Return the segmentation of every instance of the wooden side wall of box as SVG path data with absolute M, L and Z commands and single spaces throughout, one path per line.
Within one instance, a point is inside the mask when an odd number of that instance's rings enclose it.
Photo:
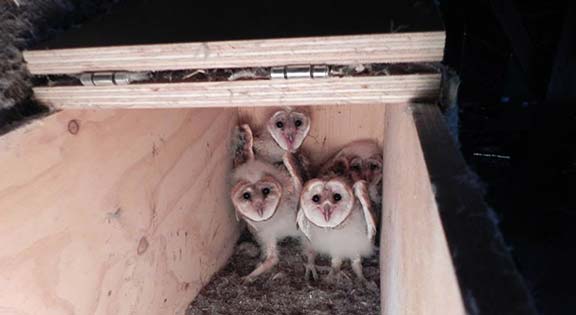
M 233 249 L 238 233 L 237 224 L 227 196 L 227 177 L 230 170 L 229 149 L 230 131 L 236 120 L 237 112 L 212 109 L 177 109 L 173 110 L 109 110 L 105 111 L 75 110 L 60 111 L 0 137 L 0 281 L 0 314 L 183 314 L 188 304 L 216 271 L 226 262 Z

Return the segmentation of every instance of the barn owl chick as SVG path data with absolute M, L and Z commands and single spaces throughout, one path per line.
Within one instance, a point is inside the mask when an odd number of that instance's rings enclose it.
M 296 218 L 297 206 L 302 183 L 294 165 L 292 153 L 285 153 L 283 161 L 287 168 L 279 168 L 269 163 L 255 159 L 250 159 L 233 170 L 232 181 L 231 198 L 238 218 L 242 218 L 247 224 L 251 232 L 256 238 L 265 254 L 265 260 L 246 277 L 244 281 L 251 281 L 261 274 L 271 269 L 279 260 L 277 246 L 277 242 L 287 237 L 297 237 L 301 235 L 296 226 Z
M 366 282 L 362 270 L 362 257 L 368 257 L 373 253 L 376 228 L 366 181 L 361 180 L 356 182 L 352 185 L 350 180 L 342 177 L 333 177 L 324 179 L 312 179 L 304 185 L 300 198 L 300 206 L 297 216 L 298 226 L 309 241 L 311 248 L 314 252 L 331 256 L 332 268 L 327 278 L 329 280 L 337 280 L 340 276 L 340 268 L 344 259 L 350 259 L 353 271 L 360 280 Z M 308 265 L 314 265 L 314 255 L 308 255 Z
M 307 156 L 300 149 L 309 132 L 311 124 L 311 120 L 307 112 L 301 109 L 297 110 L 287 107 L 272 114 L 266 123 L 264 130 L 259 130 L 254 137 L 254 150 L 258 158 L 263 159 L 272 163 L 281 163 L 285 152 L 290 152 L 295 153 L 295 156 L 306 172 L 309 164 Z
M 325 163 L 320 172 L 323 176 L 344 176 L 349 178 L 354 182 L 361 180 L 365 180 L 368 184 L 369 196 L 378 214 L 382 201 L 381 195 L 382 187 L 382 151 L 376 141 L 367 139 L 352 142 L 345 146 L 332 157 L 329 161 Z

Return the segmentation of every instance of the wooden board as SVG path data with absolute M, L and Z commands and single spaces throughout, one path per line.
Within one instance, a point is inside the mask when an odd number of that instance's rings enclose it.
M 383 140 L 383 127 L 386 105 L 382 104 L 363 104 L 354 106 L 344 105 L 320 106 L 298 108 L 307 112 L 311 115 L 312 123 L 308 136 L 303 145 L 304 150 L 309 154 L 313 164 L 318 165 L 329 158 L 345 145 L 352 141 L 360 139 L 376 139 L 381 145 Z M 243 107 L 238 109 L 241 122 L 249 122 L 257 130 L 261 128 L 275 111 L 279 109 L 278 107 L 269 108 Z
M 61 111 L 0 137 L 0 281 L 0 314 L 183 314 L 187 305 L 216 270 L 225 263 L 233 248 L 238 232 L 227 194 L 227 175 L 229 171 L 229 132 L 237 117 L 235 110 L 195 109 L 181 110 L 112 110 L 106 111 L 72 110 Z
M 387 315 L 421 314 L 432 315 L 460 315 L 465 314 L 462 298 L 440 217 L 439 210 L 434 197 L 434 189 L 429 176 L 411 111 L 408 105 L 391 105 L 387 107 L 384 127 L 383 200 L 383 213 L 380 256 L 381 262 L 381 280 L 382 314 Z
M 126 0 L 121 2 L 103 17 L 73 29 L 46 43 L 41 43 L 38 47 L 54 49 L 59 48 L 157 44 L 240 39 L 270 38 L 401 32 L 418 32 L 439 31 L 443 29 L 441 18 L 432 0 L 393 0 L 376 2 L 363 0 L 353 2 L 341 0 L 302 1 L 296 0 L 283 2 L 262 0 L 238 3 L 228 3 L 201 1 L 160 0 Z
M 520 314 L 534 315 L 538 313 L 522 277 L 516 268 L 509 251 L 499 230 L 494 216 L 488 208 L 479 192 L 478 179 L 469 171 L 459 150 L 454 144 L 443 117 L 435 106 L 413 105 L 414 122 L 425 162 L 430 184 L 434 189 L 434 197 L 440 213 L 441 224 L 445 233 L 448 247 L 450 251 L 458 283 L 461 290 L 468 314 Z
M 322 105 L 330 105 L 403 102 L 426 99 L 437 99 L 440 83 L 440 74 L 428 74 L 426 75 L 408 75 L 319 79 L 267 80 L 154 84 L 140 84 L 121 86 L 103 86 L 35 87 L 34 92 L 37 99 L 55 108 L 161 108 L 263 106 Z
M 245 106 L 241 108 L 215 109 L 112 110 L 63 110 L 0 137 L 0 243 L 4 244 L 0 249 L 0 314 L 183 314 L 185 307 L 229 257 L 239 232 L 227 197 L 229 166 L 229 138 L 231 129 L 239 120 L 261 126 L 275 108 Z M 315 164 L 320 163 L 349 141 L 362 138 L 375 138 L 384 146 L 383 214 L 381 248 L 381 279 L 382 313 L 386 315 L 409 314 L 535 314 L 531 301 L 480 195 L 475 191 L 461 157 L 451 141 L 438 109 L 434 106 L 399 104 L 339 105 L 304 107 L 311 112 L 313 126 L 304 147 L 311 153 Z
M 33 74 L 53 74 L 78 73 L 92 71 L 149 71 L 191 69 L 233 68 L 250 67 L 263 67 L 296 64 L 349 64 L 372 63 L 425 62 L 440 62 L 443 56 L 445 37 L 444 32 L 427 32 L 425 33 L 408 33 L 298 38 L 236 41 L 183 43 L 179 44 L 158 44 L 139 46 L 127 46 L 24 51 L 24 55 L 29 71 Z

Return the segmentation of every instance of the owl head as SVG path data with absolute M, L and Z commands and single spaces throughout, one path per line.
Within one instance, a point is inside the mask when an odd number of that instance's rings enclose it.
M 376 141 L 368 139 L 354 141 L 344 147 L 330 160 L 322 167 L 321 174 L 331 176 L 344 176 L 350 178 L 354 183 L 360 180 L 364 180 L 371 184 L 378 183 L 382 178 L 382 168 L 383 162 L 382 155 L 382 151 Z
M 275 213 L 280 203 L 283 192 L 282 184 L 275 175 L 277 172 L 274 167 L 266 163 L 256 160 L 252 160 L 235 169 L 233 179 L 233 186 L 231 192 L 231 199 L 237 214 L 246 219 L 257 222 L 270 219 Z
M 342 178 L 337 177 L 328 180 L 320 179 L 314 179 L 309 181 L 305 184 L 300 197 L 300 207 L 302 212 L 311 223 L 317 226 L 331 228 L 338 226 L 349 216 L 354 206 L 355 198 L 352 188 L 348 182 Z
M 376 154 L 371 156 L 365 157 L 354 155 L 350 157 L 349 166 L 349 174 L 351 179 L 355 182 L 360 180 L 364 180 L 370 183 L 376 183 L 382 179 L 382 154 Z
M 289 109 L 284 109 L 274 113 L 268 121 L 266 127 L 268 131 L 279 146 L 284 150 L 291 152 L 297 151 L 304 141 L 310 129 L 310 120 L 309 116 L 302 112 Z

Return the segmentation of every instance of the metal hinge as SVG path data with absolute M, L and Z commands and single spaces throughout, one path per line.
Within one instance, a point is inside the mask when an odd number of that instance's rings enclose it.
M 329 66 L 325 65 L 290 65 L 286 66 L 282 66 L 272 67 L 270 71 L 270 79 L 300 79 L 311 78 L 309 79 L 327 78 L 329 75 Z
M 442 64 L 423 62 L 421 63 L 400 63 L 342 64 L 294 65 L 252 67 L 193 69 L 158 70 L 144 71 L 127 71 L 123 70 L 115 71 L 89 72 L 73 74 L 38 75 L 33 77 L 34 85 L 38 87 L 69 86 L 105 86 L 143 84 L 172 83 L 196 83 L 250 80 L 278 80 L 297 79 L 312 80 L 328 78 L 342 78 L 368 76 L 382 76 L 416 74 L 438 74 L 442 68 Z
M 127 85 L 131 83 L 131 79 L 132 75 L 130 72 L 88 72 L 80 74 L 79 78 L 82 85 L 87 86 L 99 86 L 122 85 Z
M 105 72 L 91 72 L 81 73 L 78 78 L 83 86 L 100 86 L 123 85 L 127 85 L 139 81 L 146 80 L 149 75 L 145 72 L 111 71 Z M 279 79 L 315 79 L 326 78 L 330 76 L 330 67 L 327 65 L 288 65 L 286 66 L 276 66 L 270 68 L 269 78 L 274 80 Z

